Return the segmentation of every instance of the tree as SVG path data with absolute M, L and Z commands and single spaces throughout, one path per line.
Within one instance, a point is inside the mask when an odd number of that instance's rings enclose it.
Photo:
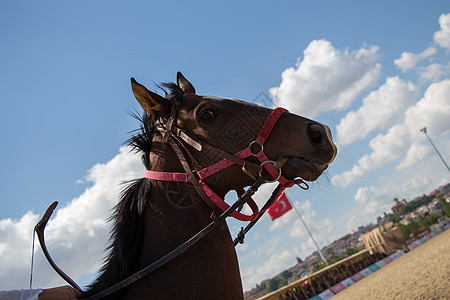
M 450 217 L 450 206 L 446 201 L 444 198 L 445 197 L 441 194 L 440 193 L 437 197 L 438 200 L 441 204 L 443 208 L 444 212 L 446 216 Z
M 345 252 L 345 253 L 347 257 L 359 252 L 356 248 L 352 247 L 350 247 L 346 249 Z
M 428 227 L 428 224 L 426 219 L 420 215 L 417 215 L 417 224 L 418 224 L 420 228 L 424 229 Z
M 279 281 L 277 278 L 275 278 L 268 280 L 266 283 L 266 290 L 269 290 L 267 291 L 272 292 L 278 289 Z
M 406 226 L 400 223 L 399 225 L 398 223 L 398 227 L 403 238 L 408 238 L 411 233 L 412 233 L 410 229 Z
M 399 210 L 399 215 L 404 215 L 408 213 L 409 211 L 408 209 L 408 205 L 404 205 L 400 207 Z
M 288 281 L 292 274 L 290 271 L 286 270 L 285 270 L 278 276 L 267 281 L 266 284 L 266 290 L 268 290 L 270 292 L 274 291 L 287 285 L 288 283 Z
M 438 220 L 440 217 L 440 215 L 438 214 L 431 214 L 426 217 L 427 221 L 427 222 L 429 225 L 429 226 L 438 222 Z
M 401 219 L 397 216 L 391 213 L 386 215 L 388 221 L 394 222 L 394 223 L 398 224 L 400 220 Z
M 288 279 L 284 278 L 281 278 L 280 280 L 279 278 L 278 285 L 277 289 L 279 289 L 287 285 L 288 283 Z
M 343 259 L 344 259 L 344 257 L 333 252 L 330 255 L 331 257 L 327 259 L 329 264 L 332 264 L 337 262 Z
M 284 271 L 279 275 L 283 278 L 288 279 L 291 277 L 292 273 L 290 271 L 286 270 Z
M 301 264 L 303 261 L 298 257 L 296 257 L 297 263 L 297 264 Z
M 413 222 L 407 225 L 408 231 L 409 229 L 411 233 L 414 233 L 420 230 L 420 227 L 417 222 Z
M 428 198 L 428 195 L 427 197 L 424 193 L 420 199 L 420 205 L 426 205 L 430 203 L 432 199 L 433 198 Z

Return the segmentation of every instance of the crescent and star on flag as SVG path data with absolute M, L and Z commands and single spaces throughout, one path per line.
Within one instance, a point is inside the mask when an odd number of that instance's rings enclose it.
M 268 212 L 272 220 L 272 221 L 280 217 L 293 208 L 292 207 L 292 206 L 285 194 L 284 192 L 275 203 L 269 208 Z

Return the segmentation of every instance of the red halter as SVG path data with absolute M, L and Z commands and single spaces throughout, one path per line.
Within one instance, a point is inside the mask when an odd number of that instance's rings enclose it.
M 307 185 L 302 179 L 287 180 L 281 173 L 281 169 L 278 170 L 273 167 L 274 162 L 268 159 L 264 151 L 264 144 L 282 113 L 289 112 L 285 109 L 279 107 L 274 109 L 270 115 L 266 120 L 256 139 L 250 143 L 248 147 L 234 154 L 234 157 L 241 161 L 253 155 L 261 162 L 261 167 L 264 167 L 275 180 L 279 182 L 282 186 L 277 196 L 277 200 L 286 188 L 298 184 L 302 189 L 307 189 Z M 145 178 L 156 180 L 184 182 L 190 182 L 196 186 L 200 186 L 203 191 L 212 202 L 223 211 L 227 210 L 230 206 L 211 189 L 205 182 L 205 178 L 209 177 L 217 172 L 237 163 L 228 153 L 224 153 L 226 158 L 210 166 L 196 172 L 198 178 L 198 184 L 192 180 L 192 172 L 183 173 L 165 172 L 159 172 L 148 170 L 145 171 Z M 267 209 L 260 211 L 256 203 L 251 198 L 247 203 L 254 212 L 250 215 L 246 215 L 235 210 L 230 216 L 242 221 L 249 221 L 253 220 Z M 196 150 L 201 151 L 203 144 L 191 138 L 182 130 L 177 128 L 176 135 L 195 148 Z M 165 133 L 160 131 L 166 141 L 175 133 L 171 130 L 174 122 L 174 113 L 167 122 L 167 130 Z M 258 145 L 260 149 L 256 154 L 251 150 L 254 145 Z M 236 190 L 239 195 L 243 194 L 244 189 Z M 202 197 L 202 192 L 197 189 L 197 190 Z M 302 182 L 306 187 L 301 186 Z M 171 143 L 172 147 L 174 143 Z

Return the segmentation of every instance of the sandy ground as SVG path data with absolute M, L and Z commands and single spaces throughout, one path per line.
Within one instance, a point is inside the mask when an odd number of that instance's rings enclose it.
M 395 299 L 450 299 L 450 229 L 449 229 L 409 252 L 408 253 L 341 292 L 332 298 L 334 300 L 342 300 Z

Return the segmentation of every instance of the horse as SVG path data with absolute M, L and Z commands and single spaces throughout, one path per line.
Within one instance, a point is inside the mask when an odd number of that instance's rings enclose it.
M 299 177 L 307 181 L 315 181 L 334 159 L 337 151 L 327 126 L 282 110 L 276 112 L 277 116 L 272 118 L 275 110 L 239 100 L 214 96 L 197 96 L 194 86 L 178 71 L 176 83 L 165 83 L 159 86 L 165 93 L 164 97 L 149 90 L 131 77 L 132 92 L 144 111 L 139 131 L 126 142 L 141 155 L 146 171 L 146 177 L 131 182 L 123 191 L 112 218 L 113 223 L 108 254 L 98 276 L 80 298 L 86 298 L 104 290 L 161 258 L 194 235 L 211 222 L 211 216 L 224 211 L 213 201 L 207 201 L 210 195 L 223 199 L 228 192 L 250 186 L 259 175 L 269 179 L 277 177 L 289 182 Z M 105 299 L 243 299 L 243 291 L 235 247 L 226 223 L 222 222 L 190 249 L 148 275 L 110 295 Z M 222 164 L 222 168 L 216 169 L 199 179 L 201 171 L 209 166 Z M 266 169 L 261 168 L 257 153 L 262 157 L 270 168 Z M 275 119 L 270 126 L 270 130 L 261 130 L 270 119 Z M 266 134 L 262 142 L 254 142 L 262 133 Z M 251 156 L 242 155 L 242 148 L 250 152 Z M 236 210 L 235 215 L 242 216 Z

